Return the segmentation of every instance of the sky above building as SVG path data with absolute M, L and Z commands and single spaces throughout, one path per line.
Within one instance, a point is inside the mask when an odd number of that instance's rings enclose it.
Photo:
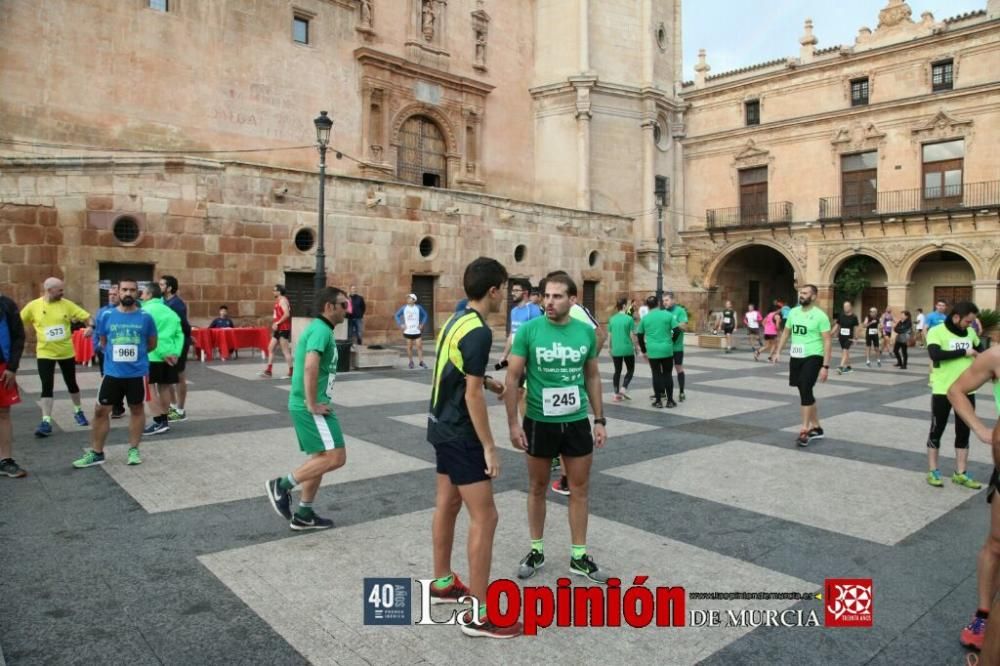
M 837 45 L 852 45 L 860 27 L 877 28 L 879 11 L 887 5 L 887 0 L 769 0 L 765 2 L 748 2 L 744 0 L 699 0 L 683 3 L 683 35 L 684 59 L 683 80 L 694 80 L 698 49 L 705 48 L 712 75 L 774 59 L 798 56 L 805 18 L 812 18 L 814 25 L 814 33 L 818 39 L 817 50 Z M 924 11 L 932 12 L 936 20 L 986 8 L 987 0 L 908 0 L 916 22 Z

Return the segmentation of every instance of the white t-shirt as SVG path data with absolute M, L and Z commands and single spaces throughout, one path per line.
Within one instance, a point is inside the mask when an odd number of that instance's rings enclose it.
M 638 312 L 640 320 L 642 320 L 649 312 L 649 307 L 645 305 L 643 305 L 639 307 Z
M 755 310 L 753 311 L 748 311 L 746 314 L 746 319 L 748 328 L 754 329 L 759 328 L 760 322 L 760 312 Z
M 416 305 L 405 305 L 403 313 L 403 319 L 405 326 L 404 334 L 408 334 L 413 335 L 421 333 L 420 326 L 420 308 Z
M 918 313 L 916 320 L 916 330 L 923 330 L 925 323 L 925 315 L 922 313 Z

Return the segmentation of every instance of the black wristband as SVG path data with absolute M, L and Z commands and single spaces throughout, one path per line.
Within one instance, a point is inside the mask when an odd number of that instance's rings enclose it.
M 594 421 L 594 425 L 599 425 L 606 426 L 606 418 L 602 417 L 595 417 L 593 421 Z
M 830 366 L 828 365 L 824 365 L 823 364 L 822 369 L 829 370 L 830 368 Z

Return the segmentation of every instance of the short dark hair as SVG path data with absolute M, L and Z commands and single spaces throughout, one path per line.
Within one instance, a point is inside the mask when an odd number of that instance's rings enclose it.
M 138 281 L 134 279 L 130 278 L 124 278 L 112 283 L 111 287 L 119 287 L 123 283 L 134 283 L 138 288 Z
M 225 309 L 226 310 L 228 311 L 228 306 L 225 304 L 221 305 L 220 305 L 218 309 L 221 310 Z
M 163 292 L 158 283 L 151 282 L 147 284 L 146 289 L 150 294 L 152 298 L 163 298 Z
M 166 284 L 172 293 L 177 293 L 179 289 L 179 285 L 178 281 L 176 277 L 171 275 L 164 275 L 160 277 Z
M 812 293 L 814 295 L 818 295 L 818 289 L 816 285 L 810 284 L 805 284 L 800 288 L 805 288 L 809 289 Z
M 504 266 L 494 259 L 487 257 L 479 257 L 471 262 L 465 269 L 463 277 L 463 287 L 466 295 L 470 300 L 477 301 L 485 297 L 491 288 L 495 287 L 499 289 L 505 284 L 508 278 L 508 273 Z
M 282 284 L 275 284 L 274 289 L 279 292 L 279 294 L 283 296 L 287 295 L 287 291 L 285 286 Z
M 314 301 L 315 307 L 315 316 L 320 316 L 323 312 L 327 303 L 332 303 L 336 304 L 338 297 L 343 294 L 346 295 L 344 291 L 338 288 L 330 286 L 325 286 L 317 294 Z
M 530 292 L 531 288 L 530 282 L 526 279 L 522 278 L 510 278 L 510 288 L 518 287 L 522 289 L 523 291 Z
M 658 307 L 657 300 L 655 296 L 648 296 L 645 300 L 646 306 L 650 308 L 654 308 Z
M 616 304 L 616 308 L 619 310 L 623 310 L 625 306 L 628 302 L 628 300 L 626 297 L 622 297 L 617 300 Z
M 979 315 L 979 308 L 971 301 L 959 301 L 953 306 L 949 315 L 949 319 L 956 315 L 964 317 L 970 314 Z
M 923 312 L 922 308 L 917 308 L 917 312 L 921 313 Z
M 935 305 L 939 303 L 943 304 L 946 306 L 948 305 L 948 301 L 946 299 L 942 298 L 941 299 L 937 299 L 935 302 Z
M 549 282 L 559 283 L 565 285 L 567 289 L 567 295 L 573 297 L 577 296 L 577 285 L 567 272 L 559 270 L 549 273 L 542 281 L 540 285 L 541 292 L 545 291 Z

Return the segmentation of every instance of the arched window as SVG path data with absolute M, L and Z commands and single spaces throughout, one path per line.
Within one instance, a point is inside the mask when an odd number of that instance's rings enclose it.
M 425 116 L 414 116 L 404 122 L 399 132 L 398 177 L 402 180 L 419 185 L 435 187 L 447 186 L 447 178 L 446 143 L 442 132 L 434 122 Z

